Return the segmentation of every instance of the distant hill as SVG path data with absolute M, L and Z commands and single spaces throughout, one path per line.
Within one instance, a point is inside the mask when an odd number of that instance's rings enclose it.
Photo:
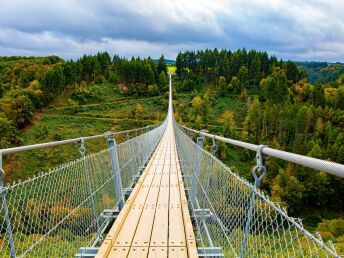
M 295 63 L 302 69 L 306 72 L 309 81 L 313 84 L 317 83 L 328 84 L 334 84 L 338 78 L 341 74 L 344 74 L 344 64 L 339 62 L 335 63 L 321 62 L 317 62 L 313 61 L 309 62 L 304 62 L 296 61 Z
M 173 65 L 177 62 L 174 60 L 168 59 L 164 59 L 164 62 L 167 64 Z M 158 59 L 153 60 L 156 62 L 158 62 Z

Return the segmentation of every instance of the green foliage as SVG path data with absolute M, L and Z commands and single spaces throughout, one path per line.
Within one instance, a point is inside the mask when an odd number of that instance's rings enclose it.
M 22 128 L 24 126 L 29 122 L 30 122 L 33 116 L 33 106 L 31 100 L 25 95 L 20 95 L 14 98 L 5 97 L 0 101 L 1 111 L 4 112 L 4 113 L 8 120 L 11 120 L 18 128 Z
M 318 230 L 321 234 L 323 238 L 324 236 L 322 235 L 329 235 L 325 233 L 328 232 L 331 234 L 327 237 L 330 238 L 332 238 L 329 236 L 339 237 L 344 236 L 344 219 L 335 219 L 331 220 L 326 220 L 320 223 L 319 224 L 317 228 L 317 232 Z M 332 240 L 334 239 L 330 239 L 328 240 Z
M 312 85 L 307 81 L 304 71 L 300 69 L 292 62 L 279 62 L 274 57 L 270 58 L 264 53 L 242 50 L 233 52 L 224 50 L 219 53 L 216 49 L 196 52 L 185 51 L 177 56 L 176 65 L 178 78 L 174 84 L 178 88 L 177 101 L 175 108 L 178 115 L 178 119 L 190 127 L 208 130 L 213 133 L 257 144 L 266 144 L 274 148 L 337 162 L 344 163 L 344 113 L 343 108 L 344 98 L 343 77 L 335 75 L 331 85 Z M 263 180 L 262 189 L 268 192 L 274 200 L 279 202 L 288 209 L 289 213 L 296 216 L 306 211 L 318 214 L 314 220 L 314 228 L 321 218 L 333 213 L 337 215 L 343 212 L 344 204 L 341 200 L 343 193 L 343 180 L 327 174 L 298 166 L 275 159 L 271 159 L 265 162 L 268 170 L 268 176 Z M 230 166 L 235 166 L 238 173 L 252 181 L 252 177 L 250 171 L 254 161 L 252 153 L 228 146 L 221 147 L 217 155 Z M 208 112 L 202 113 L 202 102 L 207 99 Z M 341 239 L 327 229 L 328 239 Z M 201 82 L 196 92 L 196 87 L 182 87 L 185 82 L 191 85 Z M 337 75 L 337 69 L 327 67 L 328 72 L 331 68 Z M 229 82 L 223 91 L 224 81 Z M 203 98 L 199 97 L 205 92 Z M 260 87 L 256 86 L 260 81 Z
M 20 141 L 19 132 L 12 122 L 6 118 L 0 117 L 0 148 L 8 148 L 17 145 Z
M 237 127 L 236 122 L 234 118 L 234 112 L 232 111 L 226 111 L 221 117 L 221 118 L 223 125 L 223 131 L 225 135 L 226 136 L 232 138 L 236 138 L 236 133 Z
M 168 70 L 167 67 L 166 63 L 165 62 L 164 56 L 162 55 L 159 59 L 157 65 L 157 74 L 159 74 L 160 75 L 162 71 L 166 76 Z
M 91 87 L 87 86 L 86 83 L 82 82 L 79 86 L 77 83 L 74 85 L 74 89 L 72 95 L 72 99 L 76 101 L 80 104 L 84 104 L 88 102 L 90 100 L 95 99 L 95 96 L 93 92 Z
M 277 70 L 271 75 L 261 81 L 260 84 L 263 90 L 263 94 L 265 98 L 273 103 L 283 103 L 287 101 L 288 99 L 289 92 L 288 91 L 287 78 L 283 70 Z

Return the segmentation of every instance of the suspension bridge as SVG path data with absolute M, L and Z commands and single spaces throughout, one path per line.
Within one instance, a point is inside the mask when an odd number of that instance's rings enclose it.
M 0 257 L 7 257 L 342 257 L 331 242 L 324 242 L 318 233 L 312 234 L 304 228 L 300 219 L 290 217 L 282 206 L 272 201 L 258 188 L 267 172 L 264 166 L 264 159 L 269 156 L 325 172 L 340 177 L 344 177 L 344 165 L 273 149 L 263 145 L 257 145 L 213 135 L 205 131 L 199 131 L 178 125 L 173 117 L 172 96 L 172 83 L 170 74 L 170 90 L 167 117 L 161 124 L 122 132 L 109 132 L 105 134 L 0 150 L 0 167 L 1 171 L 0 190 L 1 194 L 0 227 Z M 6 173 L 2 165 L 2 157 L 8 154 L 58 146 L 67 144 L 79 144 L 80 158 L 21 182 L 4 185 L 3 180 Z M 255 180 L 253 184 L 233 172 L 214 155 L 217 149 L 216 141 L 220 141 L 256 152 L 257 163 L 252 172 Z M 87 153 L 85 141 L 106 140 L 108 147 L 97 153 Z M 213 140 L 210 153 L 203 149 L 206 136 Z M 116 140 L 120 135 L 124 140 L 119 144 Z

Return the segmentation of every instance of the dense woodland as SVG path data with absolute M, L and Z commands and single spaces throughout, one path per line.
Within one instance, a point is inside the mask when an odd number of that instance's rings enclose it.
M 306 69 L 290 61 L 285 62 L 263 52 L 242 50 L 232 51 L 215 49 L 195 52 L 189 51 L 178 54 L 176 61 L 176 73 L 174 85 L 176 119 L 179 123 L 200 129 L 207 129 L 214 133 L 253 143 L 266 144 L 272 147 L 318 158 L 344 163 L 344 76 L 341 72 L 342 66 L 337 63 L 334 76 L 327 74 L 322 83 L 310 84 L 307 69 L 328 69 L 333 66 L 318 63 L 312 64 Z M 0 57 L 0 148 L 23 144 L 22 133 L 33 123 L 34 115 L 56 105 L 56 100 L 63 94 L 67 100 L 62 106 L 70 107 L 73 113 L 90 103 L 97 103 L 99 95 L 96 90 L 99 85 L 110 85 L 124 98 L 152 98 L 156 96 L 165 96 L 167 89 L 167 67 L 163 55 L 157 62 L 150 58 L 142 59 L 138 58 L 126 59 L 116 55 L 112 57 L 107 52 L 94 55 L 86 55 L 75 61 L 65 61 L 58 57 Z M 344 187 L 343 180 L 325 173 L 303 168 L 274 159 L 268 159 L 266 163 L 268 174 L 262 185 L 262 189 L 271 195 L 272 199 L 281 203 L 286 207 L 291 215 L 307 217 L 306 221 L 311 223 L 314 228 L 319 223 L 318 230 L 326 232 L 326 238 L 338 241 L 344 235 L 343 220 L 333 220 L 321 223 L 322 219 L 343 216 L 344 208 Z M 251 168 L 254 164 L 254 153 L 219 143 L 220 148 L 217 155 L 235 171 L 252 181 Z M 136 119 L 136 114 L 143 108 L 141 104 L 137 104 L 130 117 Z M 168 105 L 165 97 L 161 102 L 154 101 L 164 109 Z
M 271 147 L 313 157 L 344 163 L 344 75 L 336 75 L 332 80 L 327 75 L 327 83 L 313 85 L 309 83 L 305 70 L 290 61 L 286 62 L 280 61 L 264 52 L 240 50 L 234 52 L 228 51 L 219 51 L 215 49 L 195 52 L 189 51 L 179 54 L 176 60 L 176 69 L 179 80 L 175 84 L 180 92 L 185 91 L 198 92 L 188 104 L 182 96 L 176 103 L 176 116 L 179 123 L 203 129 L 229 137 L 258 144 L 265 144 Z M 337 217 L 343 215 L 344 207 L 344 187 L 343 180 L 325 173 L 308 169 L 275 159 L 270 159 L 266 161 L 268 175 L 263 182 L 262 188 L 269 193 L 273 200 L 283 203 L 287 207 L 290 214 L 298 216 L 303 215 L 307 221 L 316 224 L 320 222 L 322 217 Z M 254 153 L 219 143 L 221 149 L 217 155 L 228 162 L 234 170 L 252 181 L 250 169 L 244 168 L 239 168 L 240 164 L 254 159 Z M 229 111 L 219 112 L 221 99 L 226 100 L 227 105 L 234 101 L 238 106 Z M 337 223 L 338 231 L 327 235 L 338 237 L 344 235 L 343 220 L 332 223 Z M 244 113 L 239 109 L 245 109 Z
M 55 98 L 63 93 L 67 93 L 70 96 L 68 104 L 74 106 L 87 103 L 89 100 L 97 101 L 97 95 L 94 91 L 92 85 L 108 81 L 119 86 L 125 96 L 129 95 L 136 96 L 140 95 L 153 96 L 158 95 L 166 90 L 167 69 L 163 55 L 158 62 L 154 62 L 151 58 L 144 59 L 136 58 L 129 60 L 117 56 L 111 57 L 107 52 L 94 55 L 85 55 L 76 61 L 71 60 L 66 62 L 60 58 L 55 56 L 45 57 L 0 57 L 0 148 L 4 148 L 20 144 L 20 135 L 19 131 L 29 125 L 34 116 L 34 112 L 49 106 Z

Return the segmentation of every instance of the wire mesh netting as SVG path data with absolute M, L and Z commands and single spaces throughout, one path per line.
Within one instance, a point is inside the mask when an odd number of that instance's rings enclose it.
M 100 152 L 88 155 L 82 158 L 57 167 L 28 180 L 0 188 L 2 199 L 0 214 L 0 257 L 11 257 L 10 237 L 13 239 L 12 253 L 19 257 L 70 257 L 75 255 L 81 246 L 92 246 L 97 244 L 112 219 L 103 215 L 103 211 L 107 209 L 116 209 L 117 203 L 110 154 L 110 149 L 105 149 Z M 116 146 L 123 188 L 131 187 L 133 178 L 147 161 L 157 145 L 164 131 L 166 123 L 145 133 L 121 143 Z
M 175 123 L 174 126 L 178 153 L 188 191 L 193 220 L 197 230 L 196 235 L 198 247 L 221 247 L 225 257 L 328 257 L 339 256 L 331 243 L 325 244 L 320 238 L 313 235 L 303 228 L 302 221 L 288 216 L 286 210 L 270 200 L 266 195 L 254 186 L 234 173 L 219 160 L 206 151 L 196 145 L 190 137 Z

